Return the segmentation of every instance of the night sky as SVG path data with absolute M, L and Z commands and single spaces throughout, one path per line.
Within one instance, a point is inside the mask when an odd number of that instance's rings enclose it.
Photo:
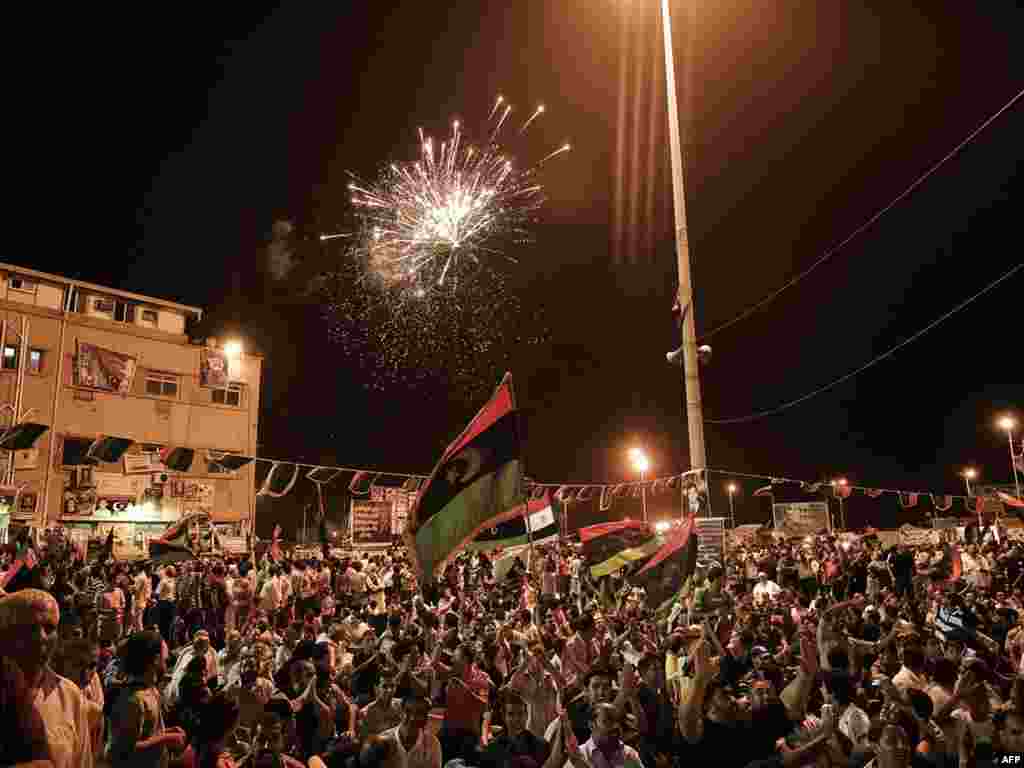
M 54 71 L 40 64 L 46 87 L 17 86 L 48 149 L 23 194 L 40 202 L 44 223 L 27 251 L 4 260 L 205 307 L 210 315 L 197 335 L 239 335 L 266 359 L 260 435 L 262 455 L 426 473 L 498 378 L 471 392 L 423 383 L 381 391 L 367 387 L 359 366 L 330 342 L 321 307 L 301 295 L 304 277 L 337 262 L 342 252 L 315 239 L 347 221 L 347 171 L 370 176 L 383 162 L 411 157 L 418 125 L 441 131 L 453 116 L 478 124 L 500 92 L 524 114 L 541 100 L 549 111 L 531 131 L 531 148 L 550 149 L 568 138 L 575 148 L 544 172 L 548 203 L 508 279 L 524 310 L 545 327 L 542 341 L 507 348 L 526 429 L 526 473 L 542 481 L 631 480 L 626 449 L 642 443 L 652 455 L 656 475 L 689 468 L 680 373 L 663 359 L 679 342 L 670 312 L 676 281 L 661 38 L 656 0 L 520 0 L 514 2 L 393 3 L 183 4 L 173 13 L 149 7 L 73 20 Z M 853 231 L 1016 94 L 1024 83 L 1024 50 L 1013 37 L 1024 25 L 1024 11 L 1015 2 L 929 4 L 927 13 L 899 3 L 695 2 L 672 3 L 680 102 L 684 106 L 687 198 L 699 337 L 776 289 Z M 794 399 L 852 370 L 912 334 L 1019 263 L 1024 104 L 1019 102 L 911 196 L 775 302 L 710 339 L 715 356 L 701 374 L 707 419 L 739 417 Z M 845 384 L 774 417 L 706 429 L 710 467 L 816 480 L 840 475 L 868 486 L 958 492 L 960 467 L 975 463 L 987 481 L 1009 481 L 1006 438 L 993 427 L 997 414 L 1012 409 L 1024 420 L 1020 310 L 1024 273 L 1019 274 L 894 357 Z M 266 252 L 276 220 L 294 221 L 296 271 L 284 282 L 270 279 Z M 260 522 L 260 532 L 310 497 L 307 489 L 277 503 Z M 749 495 L 760 483 L 745 482 L 739 522 L 764 516 Z M 871 508 L 850 523 L 889 524 L 890 506 Z M 724 477 L 711 479 L 719 506 Z

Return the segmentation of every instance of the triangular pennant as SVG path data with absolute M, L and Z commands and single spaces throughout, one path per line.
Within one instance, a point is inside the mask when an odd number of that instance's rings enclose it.
M 558 488 L 554 495 L 554 499 L 559 502 L 570 501 L 572 500 L 572 492 L 570 486 L 563 485 Z
M 652 495 L 659 495 L 663 490 L 664 484 L 664 480 L 660 478 L 656 478 L 651 482 L 650 487 L 650 491 Z
M 931 498 L 935 511 L 940 512 L 948 511 L 952 507 L 953 501 L 953 497 L 950 495 L 946 495 L 938 496 L 932 493 Z
M 919 494 L 915 493 L 909 493 L 899 492 L 899 504 L 904 509 L 909 509 L 917 506 Z
M 676 475 L 671 477 L 666 480 L 666 486 L 670 489 L 677 489 L 681 480 L 681 476 Z
M 645 487 L 647 487 L 643 484 L 638 484 L 633 486 L 631 495 L 635 498 L 640 498 L 644 495 Z
M 330 483 L 340 475 L 344 470 L 335 468 L 318 466 L 313 468 L 307 475 L 308 479 L 316 483 Z
M 882 496 L 884 492 L 882 489 L 870 488 L 865 489 L 865 493 L 868 497 L 873 498 L 878 498 Z
M 974 511 L 979 514 L 983 512 L 986 504 L 986 498 L 979 496 L 974 499 Z
M 377 475 L 367 471 L 357 471 L 352 478 L 349 485 L 349 490 L 351 494 L 364 496 L 369 494 L 373 482 Z
M 294 470 L 291 478 L 284 488 L 280 491 L 276 491 L 272 489 L 272 482 L 278 468 L 285 463 L 274 461 L 260 489 L 256 496 L 269 496 L 273 498 L 280 498 L 288 494 L 294 486 L 299 476 L 301 468 L 299 465 L 292 465 Z
M 629 488 L 628 484 L 616 484 L 612 489 L 612 495 L 614 498 L 618 498 L 628 494 Z
M 406 479 L 402 486 L 402 490 L 409 492 L 417 492 L 422 482 L 421 478 L 413 476 Z
M 534 485 L 531 490 L 531 496 L 534 500 L 538 500 L 544 497 L 547 492 L 546 486 L 541 485 Z
M 584 486 L 580 488 L 576 495 L 576 502 L 584 502 L 588 501 L 592 498 L 593 492 L 593 486 Z
M 609 486 L 602 486 L 600 496 L 599 509 L 601 512 L 608 511 L 611 507 L 613 498 Z

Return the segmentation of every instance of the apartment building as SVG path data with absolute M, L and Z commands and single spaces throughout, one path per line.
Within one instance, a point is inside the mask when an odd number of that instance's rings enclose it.
M 148 539 L 188 512 L 201 512 L 243 536 L 250 527 L 255 505 L 254 465 L 241 458 L 256 452 L 262 359 L 244 351 L 240 342 L 194 342 L 187 333 L 191 323 L 202 319 L 201 309 L 0 262 L 0 426 L 0 518 L 7 517 L 11 526 L 30 525 L 39 530 L 62 526 L 72 539 L 101 538 L 113 529 L 118 549 L 145 551 Z

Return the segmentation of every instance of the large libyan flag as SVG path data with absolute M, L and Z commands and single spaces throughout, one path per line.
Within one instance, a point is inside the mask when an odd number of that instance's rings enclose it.
M 431 577 L 440 574 L 448 561 L 456 552 L 509 511 L 521 507 L 524 501 L 521 485 L 521 456 L 517 417 L 510 375 L 506 374 L 490 401 L 480 410 L 463 432 L 445 451 L 410 512 L 404 536 L 422 585 Z

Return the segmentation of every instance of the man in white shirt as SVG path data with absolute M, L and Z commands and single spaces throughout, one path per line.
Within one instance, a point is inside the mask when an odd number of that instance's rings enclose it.
M 268 576 L 265 580 L 259 596 L 260 608 L 269 617 L 274 617 L 277 611 L 281 606 L 281 595 L 279 578 L 276 569 L 272 569 Z
M 152 581 L 144 565 L 139 570 L 135 577 L 132 588 L 133 594 L 133 602 L 131 616 L 131 626 L 133 631 L 138 632 L 143 630 L 143 616 L 152 596 Z
M 45 727 L 41 735 L 45 743 L 38 746 L 48 751 L 52 768 L 92 768 L 94 760 L 87 702 L 76 684 L 54 673 L 48 665 L 58 642 L 59 608 L 53 596 L 40 590 L 26 589 L 0 598 L 0 662 L 3 666 L 2 677 L 10 684 L 15 701 L 20 700 L 23 707 L 32 707 Z M 15 735 L 8 723 L 3 738 L 8 739 Z
M 774 602 L 778 595 L 781 591 L 781 587 L 773 581 L 769 580 L 765 572 L 758 573 L 758 582 L 753 589 L 753 596 L 756 603 Z

